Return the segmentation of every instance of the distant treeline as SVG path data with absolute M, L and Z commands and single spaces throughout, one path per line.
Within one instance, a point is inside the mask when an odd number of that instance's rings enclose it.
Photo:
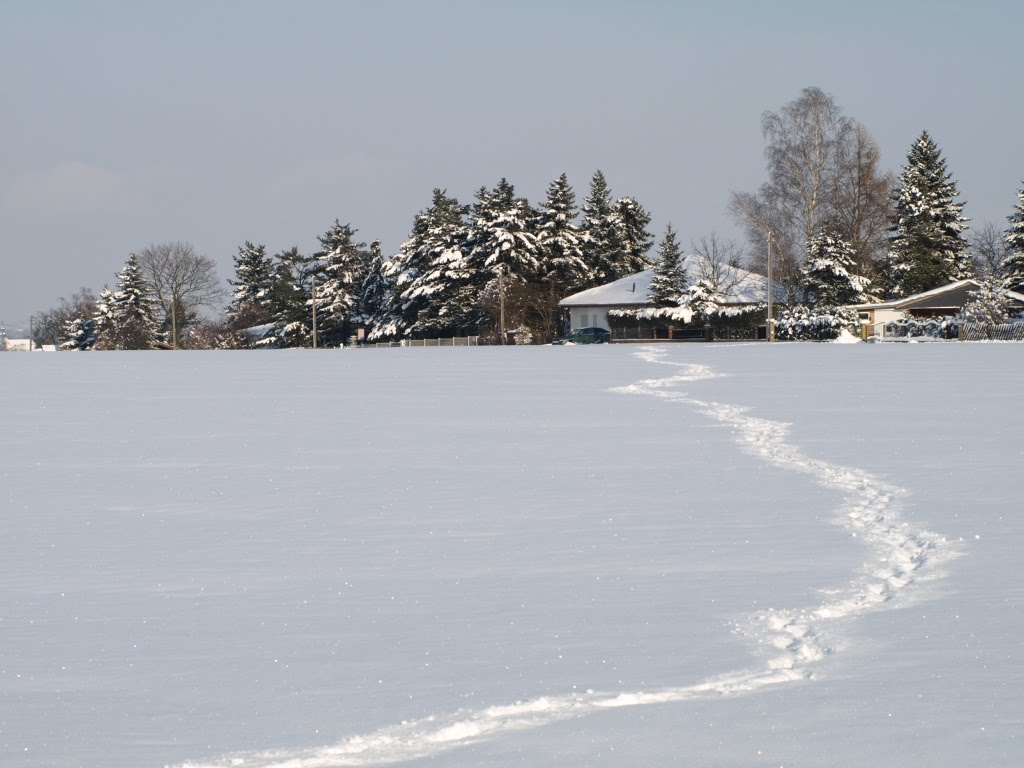
M 545 200 L 534 207 L 504 177 L 492 188 L 480 187 L 470 205 L 436 188 L 429 206 L 415 215 L 410 235 L 395 254 L 383 255 L 378 242 L 359 242 L 355 228 L 338 220 L 319 237 L 320 249 L 307 255 L 294 248 L 269 256 L 264 246 L 248 241 L 238 248 L 230 295 L 220 290 L 214 263 L 187 243 L 154 244 L 130 256 L 114 287 L 95 294 L 86 288 L 36 317 L 34 340 L 72 349 L 204 348 L 338 346 L 359 335 L 373 341 L 473 335 L 491 343 L 548 341 L 564 328 L 558 302 L 565 296 L 652 267 L 656 270 L 654 304 L 695 309 L 695 323 L 720 289 L 710 275 L 688 275 L 680 265 L 681 248 L 670 224 L 654 254 L 649 214 L 633 196 L 614 197 L 602 172 L 596 171 L 581 207 L 565 173 L 549 184 Z M 864 125 L 844 115 L 830 95 L 809 87 L 797 99 L 762 117 L 768 180 L 754 193 L 733 193 L 728 208 L 747 233 L 747 250 L 710 234 L 690 242 L 706 263 L 731 263 L 766 274 L 770 257 L 774 280 L 785 289 L 789 305 L 828 306 L 907 296 L 967 277 L 984 277 L 1001 290 L 1024 291 L 1024 190 L 1020 191 L 1006 230 L 987 223 L 969 235 L 956 184 L 936 143 L 926 131 L 913 142 L 899 177 L 879 169 L 880 149 Z M 203 316 L 202 309 L 224 309 L 217 321 Z

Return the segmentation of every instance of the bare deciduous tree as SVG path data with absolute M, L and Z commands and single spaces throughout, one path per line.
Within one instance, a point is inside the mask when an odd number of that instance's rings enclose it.
M 735 270 L 742 262 L 744 254 L 743 249 L 732 240 L 721 241 L 715 232 L 703 237 L 698 242 L 691 241 L 691 250 L 699 258 L 689 263 L 694 265 L 694 271 L 688 274 L 688 280 L 691 285 L 702 279 L 719 294 L 727 294 L 735 285 L 738 274 Z
M 733 193 L 729 210 L 745 227 L 751 247 L 751 268 L 765 272 L 770 238 L 775 275 L 795 294 L 808 241 L 827 224 L 862 251 L 866 259 L 876 256 L 888 224 L 888 192 L 892 186 L 888 177 L 878 175 L 878 148 L 865 128 L 844 115 L 831 96 L 814 87 L 804 89 L 798 99 L 783 106 L 779 113 L 765 112 L 762 121 L 768 179 L 756 193 Z
M 972 228 L 971 232 L 968 238 L 971 257 L 979 276 L 983 278 L 996 277 L 1001 279 L 1003 263 L 1009 252 L 1008 244 L 1003 231 L 996 225 L 991 222 L 986 222 Z
M 799 282 L 803 237 L 802 230 L 793 231 L 776 202 L 777 196 L 771 187 L 765 184 L 758 194 L 734 193 L 729 210 L 745 227 L 750 250 L 747 267 L 762 274 L 768 274 L 767 263 L 770 254 L 772 259 L 775 281 L 790 288 L 790 299 L 795 300 L 797 286 Z
M 173 334 L 172 346 L 181 346 L 182 331 L 197 322 L 200 308 L 217 306 L 222 300 L 225 292 L 219 284 L 215 263 L 209 257 L 199 254 L 190 243 L 178 241 L 148 245 L 138 253 L 139 262 L 145 276 L 152 287 L 166 327 Z
M 779 113 L 766 112 L 762 118 L 762 132 L 767 143 L 765 154 L 769 172 L 769 184 L 775 188 L 774 198 L 785 221 L 808 240 L 814 235 L 823 218 L 822 213 L 828 215 L 828 193 L 831 187 L 830 177 L 834 172 L 840 147 L 846 140 L 852 129 L 852 121 L 844 116 L 832 98 L 817 88 L 805 88 L 799 99 L 784 106 Z
M 857 265 L 862 275 L 873 276 L 874 266 L 884 255 L 888 246 L 888 235 L 892 214 L 892 196 L 896 177 L 890 172 L 882 173 L 879 168 L 880 152 L 877 144 L 863 124 L 857 122 L 837 148 L 836 165 L 829 202 L 832 228 L 855 250 Z

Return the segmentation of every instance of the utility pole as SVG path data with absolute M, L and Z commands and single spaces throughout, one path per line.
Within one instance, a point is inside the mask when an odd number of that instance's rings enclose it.
M 34 322 L 34 316 L 30 316 L 30 331 L 29 338 L 28 351 L 33 351 Z
M 172 350 L 177 350 L 177 337 L 176 314 L 176 301 L 172 295 L 171 311 L 172 333 Z
M 501 343 L 503 346 L 506 342 L 505 319 L 505 298 L 504 275 L 504 265 L 499 268 L 499 286 L 500 308 L 500 323 Z
M 312 348 L 317 349 L 317 332 L 316 301 L 316 285 L 315 274 L 311 278 L 311 290 L 312 312 Z
M 768 244 L 767 277 L 768 287 L 767 310 L 766 337 L 768 342 L 774 342 L 773 323 L 773 296 L 774 290 L 772 264 L 772 234 L 770 228 L 768 231 Z

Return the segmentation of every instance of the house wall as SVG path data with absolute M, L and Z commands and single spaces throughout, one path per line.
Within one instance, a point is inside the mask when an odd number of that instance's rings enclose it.
M 872 324 L 885 323 L 898 319 L 903 316 L 903 312 L 895 309 L 875 309 L 868 310 L 869 320 Z
M 858 310 L 858 316 L 861 322 L 861 334 L 865 339 L 871 336 L 882 336 L 883 332 L 884 324 L 900 318 L 903 313 L 897 310 L 889 308 L 870 308 Z
M 570 307 L 570 331 L 586 327 L 597 327 L 611 331 L 610 327 L 608 323 L 607 311 L 607 307 Z

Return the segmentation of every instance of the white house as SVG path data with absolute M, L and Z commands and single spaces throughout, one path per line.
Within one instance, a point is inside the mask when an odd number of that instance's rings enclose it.
M 608 321 L 608 310 L 614 308 L 642 308 L 650 305 L 649 293 L 653 270 L 647 270 L 623 278 L 616 281 L 571 295 L 561 300 L 559 306 L 569 309 L 570 330 L 588 327 L 598 327 L 611 331 Z
M 559 302 L 559 306 L 569 310 L 570 330 L 588 327 L 598 327 L 613 331 L 612 325 L 609 321 L 609 311 L 616 309 L 634 310 L 655 309 L 650 297 L 650 285 L 655 272 L 652 268 L 612 282 L 568 296 Z M 736 315 L 757 311 L 767 305 L 767 278 L 744 269 L 723 264 L 713 264 L 696 255 L 687 255 L 683 261 L 690 285 L 705 277 L 718 288 L 715 298 L 716 314 L 723 316 Z M 693 313 L 685 306 L 671 312 L 673 320 L 679 327 L 691 322 Z M 783 288 L 776 284 L 775 301 L 782 301 L 785 296 Z

